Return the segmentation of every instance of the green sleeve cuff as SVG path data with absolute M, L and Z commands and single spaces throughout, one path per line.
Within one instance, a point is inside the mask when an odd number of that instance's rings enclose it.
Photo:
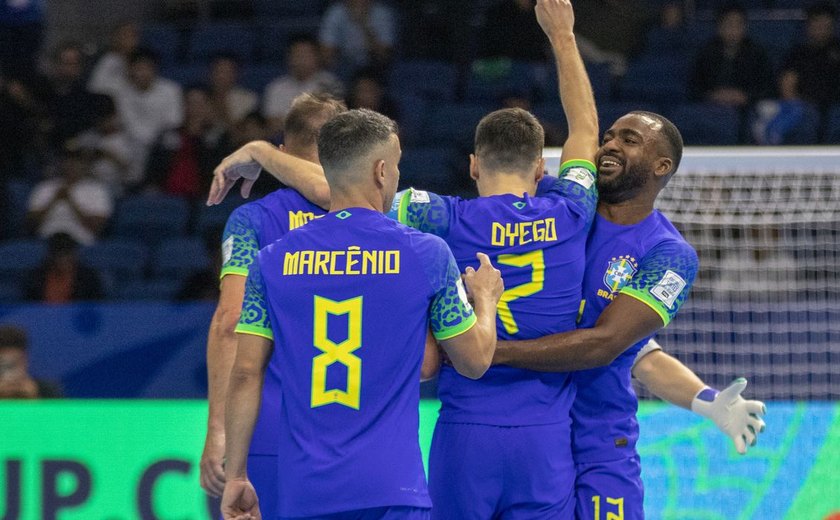
M 412 189 L 410 188 L 402 194 L 399 202 L 398 211 L 397 217 L 399 222 L 405 225 L 410 225 L 408 221 L 408 206 L 410 202 L 412 194 Z
M 267 328 L 257 326 L 244 324 L 241 323 L 236 326 L 235 331 L 236 333 L 253 335 L 262 337 L 272 341 L 274 340 L 273 333 L 270 329 L 265 329 Z
M 240 276 L 247 277 L 249 272 L 248 268 L 232 266 L 227 266 L 222 268 L 219 278 L 220 280 L 228 275 L 236 275 Z
M 646 304 L 659 315 L 663 322 L 663 326 L 667 326 L 671 320 L 671 316 L 666 312 L 663 311 L 660 303 L 646 291 L 641 291 L 626 287 L 620 290 L 619 294 L 625 294 Z
M 466 332 L 476 324 L 477 320 L 475 314 L 471 314 L 470 316 L 460 323 L 452 327 L 450 327 L 437 331 L 433 331 L 433 336 L 439 341 L 453 338 Z
M 597 173 L 597 169 L 594 163 L 588 160 L 580 159 L 570 159 L 561 164 L 559 171 L 561 172 L 568 168 L 577 167 L 583 167 L 589 170 L 594 173 Z

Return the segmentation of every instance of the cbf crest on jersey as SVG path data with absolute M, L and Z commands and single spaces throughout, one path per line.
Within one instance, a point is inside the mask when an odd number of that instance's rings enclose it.
M 639 268 L 635 258 L 629 255 L 622 255 L 624 256 L 614 257 L 608 262 L 608 266 L 604 278 L 604 283 L 609 289 L 610 293 L 615 294 L 621 290 L 633 277 Z

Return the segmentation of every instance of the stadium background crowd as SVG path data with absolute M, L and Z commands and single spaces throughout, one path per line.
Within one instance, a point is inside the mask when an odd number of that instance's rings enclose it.
M 258 138 L 282 143 L 283 116 L 294 96 L 307 90 L 345 96 L 350 107 L 371 107 L 398 120 L 403 144 L 402 183 L 445 193 L 473 194 L 466 172 L 473 128 L 480 117 L 496 108 L 516 106 L 532 110 L 546 126 L 547 146 L 562 144 L 566 131 L 550 60 L 550 50 L 527 0 L 422 1 L 348 0 L 329 2 L 310 0 L 170 0 L 144 10 L 142 19 L 110 24 L 107 42 L 89 27 L 51 23 L 50 9 L 68 9 L 71 4 L 6 0 L 0 3 L 0 249 L 3 258 L 0 302 L 39 301 L 58 303 L 77 300 L 210 299 L 216 298 L 219 236 L 226 217 L 240 200 L 209 208 L 203 204 L 213 166 L 239 145 Z M 840 143 L 840 41 L 837 36 L 837 3 L 800 0 L 684 1 L 578 0 L 575 5 L 580 40 L 604 124 L 631 109 L 652 109 L 674 120 L 689 145 L 788 144 Z M 256 196 L 276 188 L 265 175 Z

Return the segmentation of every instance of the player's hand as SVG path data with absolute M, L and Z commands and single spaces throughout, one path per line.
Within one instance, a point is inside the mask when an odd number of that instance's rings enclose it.
M 535 10 L 538 23 L 549 38 L 567 34 L 572 34 L 574 25 L 574 12 L 570 0 L 537 0 Z
M 720 430 L 732 439 L 739 454 L 746 454 L 749 448 L 756 445 L 758 435 L 765 430 L 765 424 L 762 418 L 766 412 L 766 407 L 762 401 L 746 400 L 740 395 L 747 386 L 747 380 L 743 378 L 738 378 L 725 389 L 716 395 L 712 400 L 708 400 L 708 396 L 703 395 L 708 389 L 701 391 L 694 399 L 691 406 L 692 411 L 712 420 Z
M 221 508 L 222 515 L 224 520 L 261 520 L 261 515 L 258 504 L 258 499 L 255 491 L 251 483 L 247 480 L 241 480 L 237 479 L 227 483 L 222 497 Z
M 248 198 L 252 187 L 259 175 L 262 167 L 254 158 L 251 152 L 251 143 L 248 143 L 226 157 L 214 170 L 214 176 L 207 202 L 207 206 L 218 204 L 222 202 L 234 184 L 242 177 L 243 180 L 240 192 L 243 198 Z
M 225 477 L 223 464 L 225 445 L 225 437 L 224 433 L 216 433 L 208 431 L 206 438 L 204 447 L 200 462 L 200 482 L 202 487 L 206 493 L 214 497 L 218 497 L 223 494 L 225 486 Z
M 480 300 L 487 301 L 495 306 L 498 302 L 504 290 L 504 284 L 499 270 L 494 268 L 490 261 L 489 257 L 483 253 L 476 253 L 480 263 L 478 271 L 468 266 L 465 270 L 464 279 L 468 292 L 477 303 Z

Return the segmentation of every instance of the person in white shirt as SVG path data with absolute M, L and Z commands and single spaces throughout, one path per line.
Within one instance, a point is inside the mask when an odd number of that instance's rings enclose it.
M 259 99 L 256 93 L 238 85 L 239 63 L 235 56 L 222 54 L 215 57 L 210 65 L 209 84 L 211 98 L 218 120 L 227 128 L 232 128 L 258 107 Z
M 288 74 L 281 77 L 271 82 L 266 88 L 263 101 L 263 114 L 268 120 L 272 132 L 276 132 L 282 129 L 285 116 L 289 110 L 294 99 L 302 93 L 329 94 L 335 97 L 340 97 L 343 89 L 338 79 L 330 72 L 323 69 L 318 42 L 310 36 L 297 36 L 290 41 L 287 53 Z
M 92 71 L 88 83 L 88 90 L 95 93 L 101 93 L 113 95 L 114 91 L 120 88 L 127 81 L 128 71 L 128 62 L 130 57 L 138 47 L 140 38 L 138 27 L 132 21 L 117 26 L 112 34 L 110 47 L 108 51 L 99 58 Z
M 60 176 L 42 181 L 34 187 L 29 200 L 27 219 L 40 238 L 47 238 L 58 233 L 65 233 L 82 245 L 92 245 L 104 227 L 113 210 L 113 200 L 105 185 L 89 176 L 89 161 L 82 151 L 77 149 L 65 149 L 59 166 Z

